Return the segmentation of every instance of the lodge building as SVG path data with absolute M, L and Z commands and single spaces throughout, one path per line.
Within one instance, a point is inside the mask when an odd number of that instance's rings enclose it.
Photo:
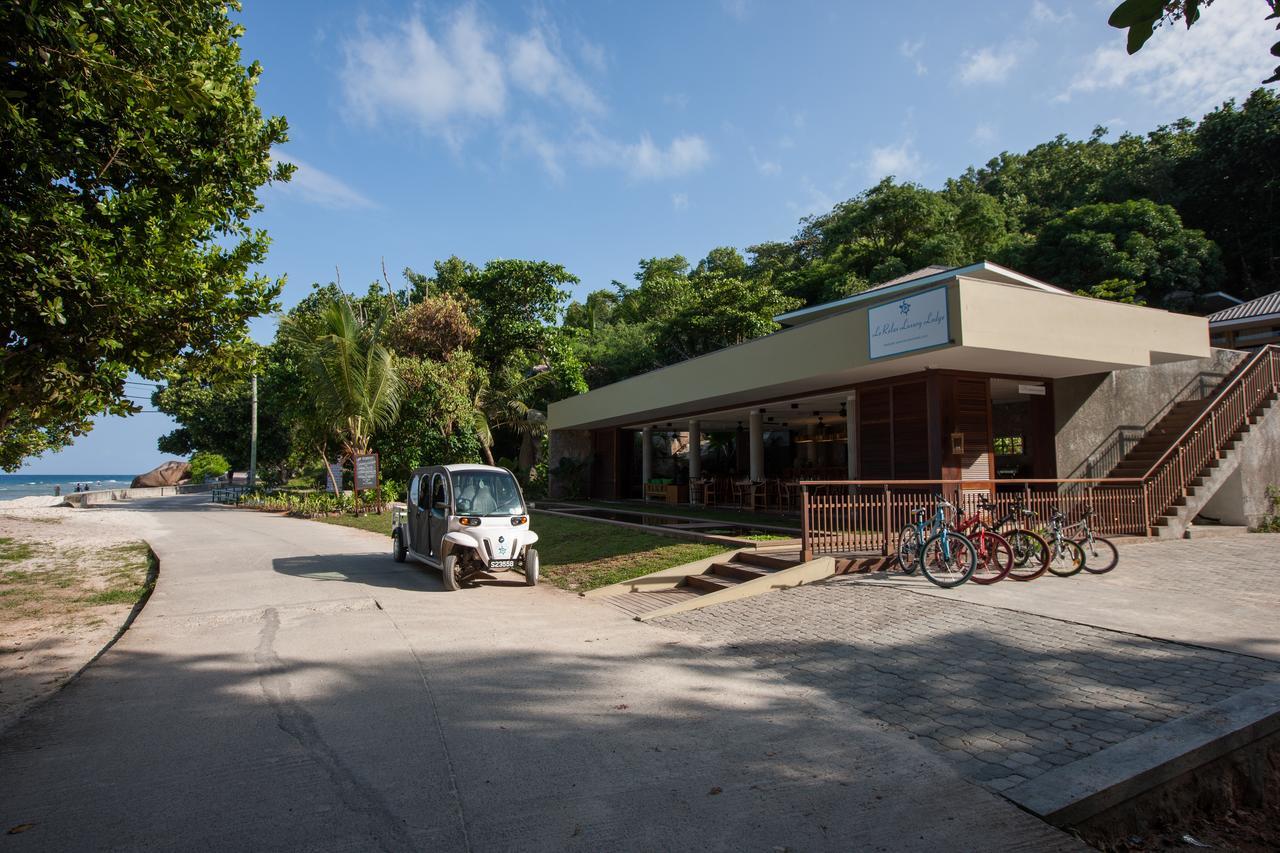
M 709 503 L 744 499 L 729 489 L 746 489 L 752 505 L 794 507 L 797 483 L 812 481 L 948 481 L 993 491 L 1027 481 L 1103 480 L 1160 457 L 1150 447 L 1152 439 L 1194 419 L 1247 360 L 1244 351 L 1211 348 L 1206 318 L 1080 296 L 991 262 L 950 269 L 930 267 L 840 300 L 779 315 L 777 332 L 552 403 L 548 413 L 552 494 L 614 500 L 646 497 Z M 1280 475 L 1280 458 L 1247 475 L 1256 479 Z M 568 470 L 580 471 L 581 483 L 566 483 Z M 1151 458 L 1131 458 L 1139 444 Z

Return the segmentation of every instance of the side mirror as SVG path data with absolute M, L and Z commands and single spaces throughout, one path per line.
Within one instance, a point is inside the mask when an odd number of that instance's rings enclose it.
M 532 510 L 536 508 L 536 504 L 534 502 L 530 501 L 527 504 L 527 509 Z

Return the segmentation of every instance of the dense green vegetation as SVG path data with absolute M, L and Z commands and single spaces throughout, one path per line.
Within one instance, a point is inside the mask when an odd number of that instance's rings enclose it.
M 1221 288 L 1248 299 L 1280 288 L 1280 230 L 1274 227 L 1280 190 L 1280 96 L 1260 88 L 1242 106 L 1229 102 L 1203 118 L 1113 139 L 1100 127 L 1087 139 L 1056 138 L 1022 153 L 1005 153 L 932 189 L 888 178 L 821 215 L 803 219 L 794 238 L 746 248 L 717 247 L 695 264 L 678 255 L 640 260 L 633 284 L 617 282 L 570 302 L 568 287 L 578 280 L 563 267 L 544 261 L 500 260 L 477 266 L 455 257 L 436 263 L 429 274 L 406 269 L 402 287 L 372 283 L 363 297 L 346 295 L 334 284 L 319 286 L 286 315 L 274 342 L 255 353 L 260 379 L 260 470 L 268 480 L 286 481 L 303 470 L 319 481 L 320 461 L 364 445 L 381 453 L 385 479 L 403 484 L 412 467 L 433 463 L 493 461 L 518 470 L 534 496 L 547 481 L 542 459 L 547 405 L 554 400 L 769 333 L 776 314 L 846 296 L 928 265 L 956 266 L 987 259 L 1095 297 L 1194 311 L 1204 295 Z M 183 425 L 160 442 L 170 452 L 215 451 L 242 470 L 247 461 L 248 382 L 220 383 L 182 379 L 157 392 L 154 402 Z M 394 384 L 395 404 L 376 413 L 357 387 L 334 394 L 335 374 Z M 328 358 L 317 360 L 317 341 L 328 340 Z M 337 352 L 346 353 L 343 370 L 333 370 Z
M 157 0 L 52 0 L 37 3 L 5 3 L 0 14 L 0 274 L 4 294 L 0 302 L 0 469 L 15 470 L 25 458 L 68 445 L 99 414 L 129 414 L 142 408 L 125 393 L 130 371 L 152 380 L 183 376 L 213 376 L 240 363 L 247 352 L 247 320 L 270 312 L 283 283 L 247 271 L 265 258 L 267 235 L 249 226 L 260 187 L 272 180 L 287 180 L 293 167 L 271 162 L 270 149 L 287 138 L 284 118 L 264 118 L 254 100 L 260 67 L 240 63 L 240 27 L 229 17 L 236 4 L 215 0 L 168 3 Z

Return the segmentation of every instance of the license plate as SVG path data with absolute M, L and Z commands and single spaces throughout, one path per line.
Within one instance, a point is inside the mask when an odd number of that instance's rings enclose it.
M 516 561 L 508 559 L 509 560 L 490 560 L 489 567 L 493 569 L 513 569 Z

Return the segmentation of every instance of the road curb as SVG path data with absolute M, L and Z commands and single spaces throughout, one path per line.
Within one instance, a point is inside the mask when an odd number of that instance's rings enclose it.
M 1221 702 L 1179 718 L 1072 763 L 1043 774 L 1004 792 L 1007 799 L 1058 827 L 1077 826 L 1113 808 L 1155 790 L 1189 772 L 1261 740 L 1280 731 L 1280 682 L 1243 691 Z

